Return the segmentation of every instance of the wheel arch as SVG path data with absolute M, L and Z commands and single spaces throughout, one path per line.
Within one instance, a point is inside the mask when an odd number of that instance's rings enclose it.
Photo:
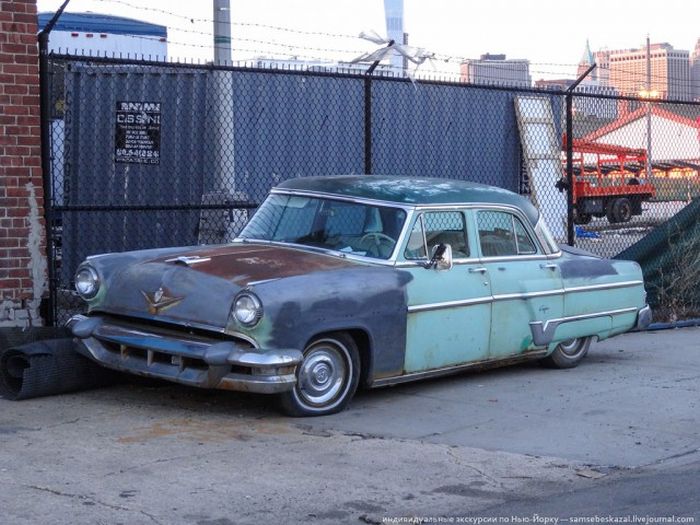
M 369 333 L 365 328 L 359 327 L 350 327 L 348 328 L 338 328 L 323 330 L 316 333 L 307 339 L 304 348 L 308 347 L 312 341 L 325 337 L 331 337 L 335 334 L 340 333 L 344 333 L 351 337 L 355 343 L 358 351 L 360 362 L 360 376 L 359 385 L 364 388 L 369 384 L 371 375 L 370 373 L 373 364 L 372 353 L 372 342 Z

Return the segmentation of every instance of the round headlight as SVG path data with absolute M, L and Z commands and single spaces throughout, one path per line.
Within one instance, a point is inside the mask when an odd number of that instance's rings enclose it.
M 252 327 L 259 321 L 263 314 L 262 304 L 258 297 L 249 292 L 243 292 L 236 297 L 233 307 L 233 313 L 236 320 L 241 324 L 248 327 Z
M 84 266 L 79 268 L 75 277 L 75 288 L 78 293 L 83 299 L 88 300 L 93 298 L 96 296 L 100 286 L 99 277 L 95 269 L 89 266 Z

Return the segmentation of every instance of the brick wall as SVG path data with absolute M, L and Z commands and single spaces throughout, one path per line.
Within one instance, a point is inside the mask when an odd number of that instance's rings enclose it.
M 36 0 L 0 0 L 0 264 L 0 327 L 40 325 L 39 304 L 47 288 L 42 184 L 40 146 L 40 108 L 36 8 Z

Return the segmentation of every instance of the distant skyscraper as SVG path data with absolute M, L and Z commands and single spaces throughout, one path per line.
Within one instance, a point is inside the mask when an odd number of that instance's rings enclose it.
M 399 44 L 404 44 L 403 9 L 403 0 L 384 0 L 385 13 L 387 29 L 387 37 Z M 391 66 L 395 73 L 401 73 L 405 68 L 404 57 L 396 53 L 392 53 L 390 60 Z
M 650 90 L 663 99 L 672 99 L 687 100 L 691 99 L 689 52 L 684 50 L 676 50 L 667 42 L 650 45 L 651 51 L 650 55 L 651 69 Z M 647 90 L 647 61 L 646 46 L 638 49 L 619 51 L 611 51 L 609 58 L 609 85 L 615 88 L 623 95 L 637 95 Z
M 691 57 L 690 68 L 690 79 L 692 96 L 693 100 L 700 101 L 700 37 L 697 42 L 693 53 Z
M 484 54 L 478 60 L 474 59 L 467 59 L 461 63 L 460 79 L 465 82 L 476 84 L 484 84 L 497 85 L 527 88 L 531 86 L 531 78 L 529 72 L 529 61 L 524 59 L 506 59 L 506 54 Z

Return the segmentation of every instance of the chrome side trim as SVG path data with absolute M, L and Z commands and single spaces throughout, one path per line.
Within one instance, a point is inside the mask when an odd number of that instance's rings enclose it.
M 412 381 L 455 374 L 472 369 L 477 369 L 496 365 L 503 366 L 546 356 L 548 350 L 535 350 L 520 354 L 516 354 L 509 357 L 494 359 L 489 359 L 447 367 L 426 371 L 409 373 L 403 375 L 377 379 L 370 384 L 371 388 L 380 387 Z
M 625 281 L 616 283 L 612 283 L 596 285 L 592 285 L 572 287 L 565 287 L 565 293 L 571 293 L 598 290 L 604 290 L 609 289 L 630 287 L 642 285 L 644 284 L 642 280 L 636 280 L 634 281 Z
M 442 309 L 475 305 L 489 303 L 493 300 L 492 296 L 484 296 L 476 298 L 464 300 L 459 300 L 436 303 L 430 303 L 419 305 L 408 306 L 408 313 L 415 313 Z
M 456 307 L 469 306 L 494 301 L 492 302 L 523 299 L 524 300 L 534 298 L 568 294 L 596 290 L 602 290 L 635 286 L 644 284 L 642 281 L 626 281 L 619 283 L 612 283 L 600 285 L 581 286 L 577 287 L 520 293 L 504 294 L 500 294 L 464 300 L 458 300 L 424 304 L 418 305 L 412 305 L 408 307 L 408 312 L 412 313 Z
M 585 314 L 542 321 L 534 321 L 529 323 L 533 339 L 533 343 L 537 346 L 547 346 L 552 342 L 556 329 L 563 324 L 584 320 L 594 319 L 604 317 L 611 317 L 616 315 L 620 315 L 628 313 L 637 312 L 637 307 L 630 307 L 621 309 Z
M 567 292 L 563 289 L 556 289 L 552 290 L 548 290 L 531 292 L 520 293 L 506 294 L 502 294 L 494 295 L 493 298 L 494 301 L 503 301 L 521 299 L 526 299 L 559 295 L 563 295 Z

